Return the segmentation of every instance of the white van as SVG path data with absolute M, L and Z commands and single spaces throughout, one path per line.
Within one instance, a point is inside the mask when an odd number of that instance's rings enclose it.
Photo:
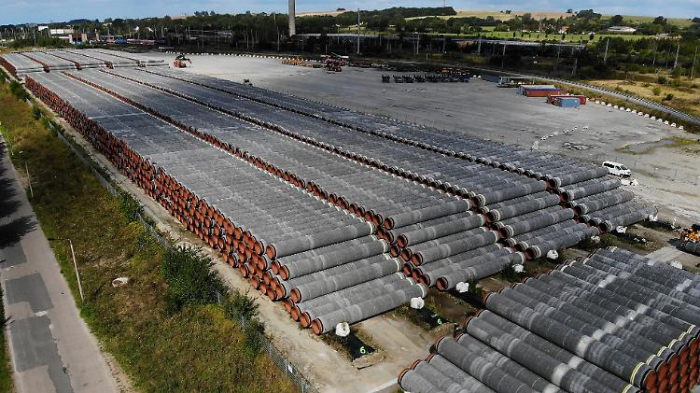
M 604 161 L 602 166 L 607 169 L 609 174 L 625 178 L 629 178 L 631 175 L 631 170 L 627 167 L 624 164 L 610 161 Z

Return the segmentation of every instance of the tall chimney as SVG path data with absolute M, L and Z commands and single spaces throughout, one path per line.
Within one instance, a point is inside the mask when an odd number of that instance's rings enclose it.
M 289 36 L 292 37 L 296 35 L 295 22 L 295 0 L 289 0 L 289 12 L 288 10 L 289 18 Z

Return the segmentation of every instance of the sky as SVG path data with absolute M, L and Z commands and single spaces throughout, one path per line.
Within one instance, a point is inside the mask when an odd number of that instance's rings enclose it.
M 8 24 L 58 22 L 81 18 L 94 19 L 151 17 L 155 16 L 192 14 L 196 11 L 214 11 L 218 13 L 263 12 L 286 12 L 287 0 L 235 0 L 231 1 L 211 0 L 0 0 L 0 25 Z M 485 0 L 479 1 L 457 0 L 445 2 L 448 6 L 465 10 L 486 10 L 565 11 L 569 8 L 576 10 L 591 8 L 600 13 L 607 14 L 658 16 L 685 18 L 700 16 L 700 0 L 533 0 L 526 2 L 511 0 Z M 425 6 L 439 7 L 444 3 L 439 0 L 409 0 L 405 1 L 389 0 L 297 0 L 297 12 L 327 11 L 342 7 L 348 9 L 381 9 L 396 6 L 414 7 Z

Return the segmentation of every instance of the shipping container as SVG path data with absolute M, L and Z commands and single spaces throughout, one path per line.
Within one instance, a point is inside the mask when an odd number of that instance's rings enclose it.
M 561 94 L 561 93 L 558 88 L 552 85 L 522 85 L 517 89 L 518 94 L 526 95 L 525 92 L 530 91 L 555 91 L 559 92 L 556 94 Z
M 555 104 L 554 100 L 558 98 L 577 98 L 579 101 L 580 105 L 585 105 L 587 101 L 586 97 L 582 95 L 550 95 L 548 98 L 547 102 L 550 103 Z
M 548 101 L 554 105 L 564 108 L 578 108 L 580 105 L 580 101 L 578 97 L 558 96 L 560 97 L 548 97 Z
M 562 91 L 558 90 L 526 90 L 523 94 L 527 97 L 547 97 L 551 95 L 560 95 Z

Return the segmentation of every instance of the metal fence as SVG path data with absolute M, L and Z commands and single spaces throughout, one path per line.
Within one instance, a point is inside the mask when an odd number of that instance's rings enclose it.
M 255 332 L 256 338 L 265 352 L 282 373 L 294 383 L 299 388 L 302 393 L 319 393 L 313 386 L 301 373 L 274 345 L 264 334 Z M 71 149 L 74 153 L 85 165 L 89 167 L 103 187 L 114 196 L 119 196 L 120 192 L 103 174 L 102 170 L 96 168 L 96 163 L 84 155 L 84 153 L 63 135 L 61 131 L 56 129 L 53 123 L 49 122 L 50 127 L 57 132 L 58 138 Z M 174 246 L 156 230 L 150 222 L 141 214 L 137 214 L 137 218 L 148 232 L 168 250 L 174 250 Z M 234 316 L 236 322 L 246 329 L 250 323 L 249 320 L 239 314 Z

